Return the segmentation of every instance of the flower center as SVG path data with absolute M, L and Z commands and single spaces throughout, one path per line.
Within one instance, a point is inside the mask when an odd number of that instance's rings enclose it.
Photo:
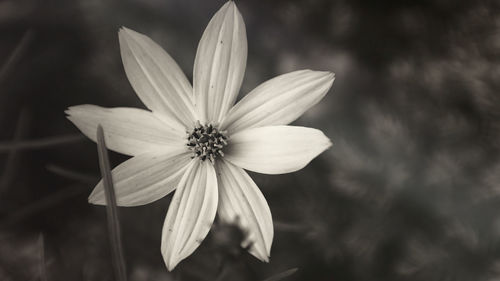
M 198 157 L 202 161 L 209 159 L 213 163 L 216 157 L 221 156 L 223 158 L 224 154 L 222 150 L 228 143 L 225 131 L 219 131 L 216 125 L 210 124 L 201 125 L 198 120 L 193 132 L 188 132 L 188 140 L 187 145 L 193 152 L 192 158 Z

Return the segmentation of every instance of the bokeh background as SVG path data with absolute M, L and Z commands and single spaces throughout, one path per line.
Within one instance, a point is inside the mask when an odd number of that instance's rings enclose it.
M 262 280 L 291 268 L 298 268 L 297 272 L 286 279 L 292 281 L 435 280 L 500 281 L 500 1 L 404 0 L 364 1 L 331 0 L 259 1 L 236 1 L 247 27 L 249 56 L 241 97 L 262 82 L 283 73 L 306 68 L 336 72 L 336 80 L 327 97 L 294 123 L 321 129 L 335 144 L 302 170 L 291 174 L 273 176 L 252 174 L 268 201 L 273 214 L 275 234 L 270 264 L 261 263 L 238 247 L 241 233 L 234 227 L 216 224 L 200 248 L 171 274 L 164 266 L 159 248 L 161 228 L 171 195 L 150 205 L 120 209 L 124 252 L 129 280 Z M 68 106 L 86 103 L 112 107 L 125 106 L 144 108 L 128 83 L 120 59 L 117 33 L 119 26 L 125 26 L 150 36 L 167 50 L 190 78 L 198 40 L 212 15 L 225 3 L 221 0 L 132 0 L 124 1 L 74 0 L 1 0 L 0 9 L 0 280 L 114 280 L 107 231 L 105 208 L 89 205 L 86 198 L 100 178 L 95 144 L 84 138 L 65 117 L 64 111 Z M 111 153 L 113 167 L 128 158 Z

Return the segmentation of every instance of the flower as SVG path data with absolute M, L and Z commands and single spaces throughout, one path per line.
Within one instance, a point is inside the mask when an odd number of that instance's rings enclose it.
M 282 75 L 263 83 L 234 105 L 244 76 L 247 54 L 246 32 L 243 20 L 234 2 L 228 1 L 212 18 L 202 36 L 196 53 L 192 86 L 175 61 L 158 45 L 146 36 L 124 27 L 119 31 L 120 49 L 126 75 L 138 96 L 149 110 L 130 108 L 104 108 L 93 105 L 72 106 L 66 112 L 68 117 L 86 136 L 95 141 L 98 123 L 104 127 L 108 149 L 134 157 L 118 165 L 112 172 L 118 206 L 134 206 L 147 204 L 163 197 L 176 189 L 167 213 L 162 232 L 161 249 L 166 266 L 170 270 L 194 251 L 207 235 L 217 213 L 222 222 L 237 223 L 248 234 L 242 245 L 249 248 L 249 252 L 262 261 L 268 261 L 274 233 L 270 209 L 262 193 L 244 169 L 265 174 L 281 174 L 299 170 L 332 144 L 320 130 L 288 125 L 325 96 L 335 79 L 332 72 L 301 70 Z M 89 203 L 104 205 L 105 200 L 102 180 L 89 196 Z

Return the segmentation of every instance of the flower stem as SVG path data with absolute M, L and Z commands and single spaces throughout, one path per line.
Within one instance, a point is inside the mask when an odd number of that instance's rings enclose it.
M 121 239 L 120 226 L 118 215 L 113 183 L 109 160 L 107 148 L 106 147 L 103 128 L 100 124 L 97 129 L 97 141 L 99 160 L 99 164 L 102 176 L 105 191 L 108 228 L 112 251 L 112 261 L 115 272 L 116 281 L 125 281 L 127 280 L 125 263 Z

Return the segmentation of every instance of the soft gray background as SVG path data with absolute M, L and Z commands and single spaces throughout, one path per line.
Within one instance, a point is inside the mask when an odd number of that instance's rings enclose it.
M 402 280 L 500 280 L 500 145 L 500 1 L 453 1 L 449 0 L 405 1 L 332 1 L 324 0 L 294 1 L 241 1 L 236 2 L 245 20 L 249 45 L 248 66 L 241 94 L 246 94 L 260 83 L 277 75 L 299 69 L 329 70 L 336 73 L 336 80 L 327 97 L 294 123 L 321 129 L 335 144 L 301 171 L 292 174 L 273 176 L 251 174 L 269 201 L 275 224 L 275 236 L 270 264 L 261 263 L 244 252 L 239 252 L 237 231 L 217 224 L 201 247 L 172 273 L 166 271 L 159 251 L 161 227 L 171 196 L 146 206 L 120 209 L 129 280 L 261 280 L 289 268 L 298 267 L 299 272 L 285 280 L 323 281 Z M 87 204 L 86 198 L 99 178 L 95 143 L 83 138 L 48 148 L 6 151 L 3 143 L 79 133 L 62 113 L 68 106 L 85 103 L 107 106 L 143 107 L 127 81 L 120 59 L 117 31 L 120 26 L 125 26 L 150 36 L 168 51 L 190 78 L 198 40 L 212 15 L 223 5 L 225 1 L 163 0 L 137 1 L 2 0 L 0 6 L 0 121 L 3 150 L 0 159 L 0 280 L 40 280 L 42 236 L 47 280 L 113 280 L 104 208 Z M 125 160 L 124 156 L 112 154 L 113 166 Z

